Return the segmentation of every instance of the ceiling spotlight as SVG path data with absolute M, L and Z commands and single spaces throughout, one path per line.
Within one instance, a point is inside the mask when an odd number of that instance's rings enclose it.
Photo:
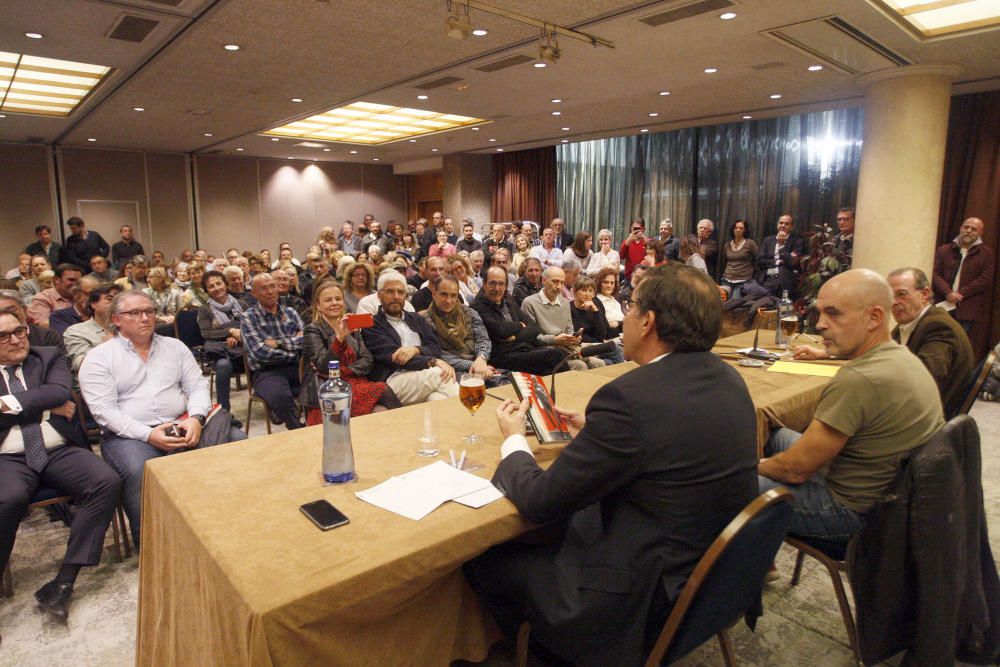
M 225 50 L 234 52 L 240 50 L 240 46 L 237 44 L 225 44 L 223 47 Z
M 642 133 L 647 133 L 649 132 L 648 128 L 643 128 L 639 131 Z
M 736 18 L 736 14 L 732 12 L 726 12 L 722 14 L 721 14 L 719 18 L 723 20 L 730 20 Z
M 543 68 L 547 67 L 547 64 L 543 62 L 535 62 L 532 67 L 539 68 Z
M 780 94 L 773 94 L 769 96 L 771 100 L 772 99 L 779 99 L 783 96 Z
M 649 117 L 658 117 L 659 114 L 657 112 L 653 112 L 648 114 Z
M 552 103 L 556 103 L 557 104 L 562 102 L 563 101 L 559 98 L 556 98 L 551 100 Z
M 291 102 L 295 103 L 299 103 L 303 102 L 303 99 L 301 98 L 291 98 Z
M 815 64 L 817 65 L 812 65 L 808 67 L 808 71 L 814 72 L 823 70 L 823 66 L 821 65 Z
M 457 14 L 450 14 L 446 20 L 445 30 L 446 36 L 458 40 L 464 40 L 471 34 L 473 29 L 468 17 L 468 6 L 466 6 L 465 15 L 461 16 Z
M 25 36 L 32 39 L 42 39 L 43 35 L 39 33 L 33 32 L 26 32 Z
M 326 152 L 330 152 L 333 150 L 329 148 L 324 148 L 323 151 Z
M 275 137 L 276 138 L 271 138 L 271 141 L 274 142 L 278 142 L 279 140 L 279 138 Z
M 481 28 L 477 28 L 472 30 L 472 35 L 479 37 L 486 36 L 489 32 L 485 29 Z
M 415 139 L 409 139 L 409 142 L 411 143 L 415 143 L 418 141 Z
M 539 60 L 551 62 L 553 64 L 557 63 L 561 55 L 561 51 L 555 33 L 543 28 L 542 36 L 540 36 L 539 49 Z
M 708 74 L 713 74 L 718 72 L 718 68 L 713 67 L 709 67 L 704 69 L 704 72 Z
M 145 111 L 146 110 L 142 107 L 133 107 L 133 109 L 134 111 L 139 112 Z
M 668 91 L 660 91 L 659 94 L 661 96 L 666 96 L 670 95 L 670 92 Z
M 554 111 L 550 113 L 552 114 L 550 115 L 556 116 L 560 116 L 562 112 L 558 111 Z
M 564 143 L 568 143 L 568 140 L 564 139 L 560 141 L 562 142 L 560 143 L 566 144 Z
M 245 150 L 245 149 L 241 147 L 237 147 L 236 150 L 241 152 Z
M 562 127 L 561 130 L 564 131 L 569 131 L 570 129 L 570 127 Z
M 438 152 L 438 149 L 437 148 L 433 148 L 432 147 L 431 152 Z
M 372 160 L 375 161 L 380 161 L 380 158 L 376 157 L 373 157 Z
M 6 118 L 6 115 L 4 114 L 0 114 L 0 119 L 5 118 Z
M 90 142 L 95 142 L 98 140 L 95 138 L 88 138 L 87 141 Z
M 207 132 L 202 134 L 204 135 L 202 136 L 209 137 L 215 136 L 212 134 L 214 133 Z
M 478 127 L 472 127 L 471 130 L 474 131 L 478 131 L 481 129 Z
M 491 138 L 487 140 L 490 142 L 495 142 L 498 140 L 494 138 Z
M 497 152 L 504 152 L 504 149 L 503 148 L 499 148 L 498 147 Z
M 427 100 L 429 96 L 425 95 L 418 95 L 417 98 L 419 100 Z
M 288 156 L 287 159 L 289 160 L 293 160 L 294 158 L 292 156 Z
M 350 154 L 358 154 L 358 151 L 356 150 L 350 150 Z
M 747 120 L 752 119 L 752 115 L 746 114 L 742 116 L 742 119 Z

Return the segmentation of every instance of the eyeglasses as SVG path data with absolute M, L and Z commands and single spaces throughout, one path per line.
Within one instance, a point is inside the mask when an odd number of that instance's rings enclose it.
M 634 300 L 628 297 L 621 298 L 621 305 L 624 312 L 628 312 L 632 305 L 636 303 Z
M 145 309 L 139 309 L 128 311 L 124 311 L 117 314 L 131 319 L 136 320 L 140 319 L 144 316 L 151 319 L 155 317 L 156 313 L 156 309 L 150 308 Z
M 26 326 L 20 326 L 8 332 L 0 332 L 0 343 L 6 343 L 10 342 L 11 338 L 22 339 L 26 337 L 28 330 Z

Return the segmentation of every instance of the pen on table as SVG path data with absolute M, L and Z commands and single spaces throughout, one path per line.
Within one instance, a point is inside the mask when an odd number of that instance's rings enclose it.
M 487 396 L 488 396 L 497 400 L 502 401 L 506 400 L 502 398 L 489 392 L 485 392 Z
M 466 459 L 466 450 L 462 450 L 461 456 L 457 466 L 460 471 L 464 468 L 464 464 Z
M 453 450 L 449 450 L 451 462 L 452 467 L 457 467 L 455 456 Z
M 814 343 L 819 344 L 820 341 L 817 340 L 811 336 L 807 334 L 801 333 L 796 333 L 795 338 L 802 337 L 804 337 Z

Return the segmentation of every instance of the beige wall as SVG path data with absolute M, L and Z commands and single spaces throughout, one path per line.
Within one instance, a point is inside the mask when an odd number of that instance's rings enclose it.
M 44 146 L 9 144 L 0 144 L 0 268 L 5 272 L 16 265 L 18 255 L 28 245 L 36 240 L 33 231 L 35 226 L 45 224 L 52 228 L 54 235 L 58 237 L 57 226 L 54 212 L 50 174 L 49 148 Z
M 443 172 L 443 196 L 445 213 L 457 222 L 462 218 L 469 217 L 474 221 L 477 231 L 483 231 L 491 220 L 491 201 L 493 186 L 492 155 L 455 154 L 445 156 Z

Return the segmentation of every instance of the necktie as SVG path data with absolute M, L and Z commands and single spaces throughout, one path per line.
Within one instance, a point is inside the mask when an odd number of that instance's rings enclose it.
M 41 472 L 47 464 L 48 459 L 41 427 L 39 423 L 21 424 L 21 432 L 24 445 L 25 458 L 28 465 L 34 472 Z M 16 373 L 17 365 L 4 366 L 8 376 L 8 383 L 11 394 L 16 395 L 27 391 Z

